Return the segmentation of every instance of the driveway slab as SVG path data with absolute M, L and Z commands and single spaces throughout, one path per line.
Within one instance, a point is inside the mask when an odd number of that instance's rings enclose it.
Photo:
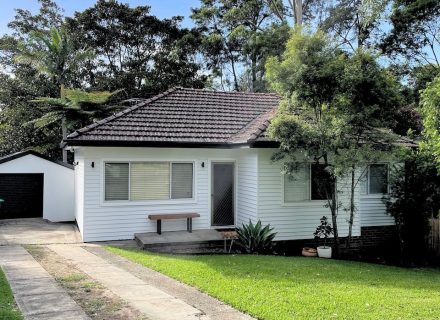
M 112 265 L 103 259 L 78 246 L 60 245 L 49 245 L 48 247 L 56 253 L 64 258 L 69 260 L 79 269 L 86 273 L 91 277 L 106 286 L 107 288 L 151 319 L 158 320 L 186 320 L 209 319 L 199 310 L 181 300 L 174 297 L 157 288 L 146 283 L 132 274 L 118 267 Z
M 10 285 L 18 306 L 26 319 L 39 320 L 72 319 L 79 319 L 77 320 L 89 319 L 84 312 L 68 294 L 63 290 L 43 267 L 21 246 L 0 246 L 0 266 L 3 270 Z
M 129 272 L 150 285 L 167 293 L 187 303 L 204 312 L 204 317 L 208 317 L 212 320 L 255 320 L 254 318 L 237 310 L 230 306 L 194 288 L 153 270 L 128 260 L 122 257 L 110 252 L 99 246 L 86 246 L 85 249 L 115 266 L 117 266 Z M 130 241 L 122 243 L 118 243 L 118 246 L 125 247 L 129 246 Z M 110 243 L 110 245 L 115 245 L 115 243 Z
M 75 224 L 71 223 L 52 223 L 40 218 L 30 218 L 28 219 L 20 219 L 0 220 L 0 246 L 11 245 L 33 244 L 38 245 L 47 244 L 70 243 L 81 243 L 81 236 Z

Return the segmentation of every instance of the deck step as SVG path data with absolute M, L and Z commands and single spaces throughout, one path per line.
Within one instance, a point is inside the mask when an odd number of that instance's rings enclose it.
M 184 254 L 199 254 L 220 253 L 224 252 L 224 241 L 220 233 L 215 230 L 197 230 L 192 233 L 187 233 L 186 231 L 164 232 L 160 235 L 153 233 L 145 233 L 135 234 L 134 238 L 139 247 L 144 250 L 156 252 Z

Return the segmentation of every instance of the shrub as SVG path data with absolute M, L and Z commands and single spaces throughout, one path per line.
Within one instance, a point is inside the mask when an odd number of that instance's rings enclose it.
M 238 236 L 237 243 L 242 249 L 245 253 L 268 253 L 272 248 L 273 243 L 272 243 L 276 233 L 272 232 L 274 228 L 270 228 L 270 224 L 263 227 L 259 219 L 255 226 L 250 220 L 248 225 L 243 224 L 242 227 L 238 228 L 237 231 Z
M 320 219 L 320 224 L 317 228 L 315 232 L 313 234 L 316 240 L 317 239 L 324 238 L 324 247 L 326 247 L 327 240 L 333 233 L 333 229 L 331 225 L 328 221 L 328 217 L 324 216 Z
M 440 207 L 440 176 L 433 160 L 426 156 L 418 152 L 413 152 L 405 157 L 405 166 L 401 166 L 395 169 L 392 175 L 391 186 L 391 192 L 387 198 L 385 198 L 388 213 L 393 217 L 396 223 L 400 246 L 401 262 L 405 264 L 421 263 L 425 261 L 428 253 L 427 248 L 426 237 L 429 232 L 429 218 L 435 218 L 438 214 Z

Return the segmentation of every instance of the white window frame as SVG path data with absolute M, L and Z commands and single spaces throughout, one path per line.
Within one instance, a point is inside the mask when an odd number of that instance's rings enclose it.
M 282 197 L 282 201 L 281 205 L 287 207 L 293 207 L 297 206 L 315 204 L 319 206 L 323 206 L 322 205 L 327 203 L 327 200 L 321 200 L 311 199 L 312 195 L 312 185 L 311 180 L 312 168 L 312 164 L 314 163 L 309 162 L 308 164 L 307 162 L 309 173 L 309 179 L 308 183 L 309 193 L 309 198 L 305 200 L 303 200 L 288 202 L 285 201 L 285 180 L 286 174 L 281 174 Z
M 102 165 L 101 194 L 101 206 L 117 206 L 126 205 L 130 206 L 143 205 L 179 204 L 192 203 L 196 203 L 196 161 L 192 160 L 184 161 L 186 160 L 178 160 L 176 161 L 172 160 L 152 159 L 146 160 L 142 159 L 130 160 L 116 159 L 114 160 L 102 160 Z M 170 167 L 169 182 L 169 199 L 135 200 L 131 200 L 131 163 L 168 163 Z M 105 163 L 129 163 L 129 176 L 128 181 L 129 185 L 128 192 L 128 200 L 105 200 Z M 192 185 L 192 198 L 171 199 L 172 177 L 172 163 L 185 163 L 192 164 L 193 168 Z
M 378 163 L 374 163 L 370 164 L 367 166 L 366 179 L 366 193 L 362 194 L 362 196 L 378 197 L 382 197 L 384 195 L 389 194 L 390 190 L 390 182 L 389 184 L 390 178 L 390 163 L 379 162 Z M 373 165 L 385 165 L 387 169 L 387 192 L 385 193 L 370 193 L 370 166 Z

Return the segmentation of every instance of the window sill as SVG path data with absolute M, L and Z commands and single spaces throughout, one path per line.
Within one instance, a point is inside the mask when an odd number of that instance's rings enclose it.
M 306 207 L 310 206 L 317 207 L 321 207 L 327 204 L 328 202 L 325 200 L 309 200 L 307 201 L 302 201 L 285 203 L 281 203 L 281 206 L 284 207 Z
M 365 194 L 360 196 L 361 199 L 382 199 L 382 198 L 387 196 L 390 194 L 386 193 L 383 193 L 385 194 Z
M 166 205 L 172 205 L 189 204 L 193 204 L 197 203 L 196 199 L 172 199 L 168 200 L 161 200 L 139 201 L 102 201 L 100 206 L 107 207 L 128 206 L 145 206 Z

